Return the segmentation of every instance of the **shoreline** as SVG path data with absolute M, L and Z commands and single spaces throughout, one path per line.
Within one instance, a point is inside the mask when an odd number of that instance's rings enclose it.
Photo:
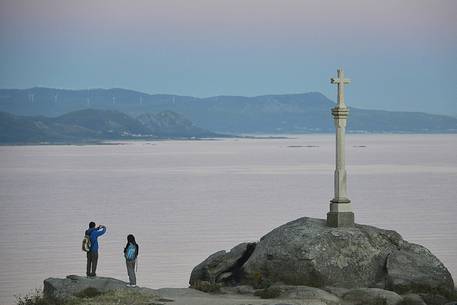
M 331 136 L 334 134 L 330 132 L 313 132 L 311 133 L 304 133 L 268 134 L 250 134 L 230 135 L 230 134 L 213 137 L 192 137 L 160 138 L 143 138 L 117 139 L 109 140 L 111 139 L 72 141 L 62 141 L 22 142 L 4 142 L 0 143 L 0 147 L 15 146 L 92 146 L 129 145 L 130 143 L 149 142 L 180 141 L 220 141 L 228 139 L 241 139 L 264 140 L 273 140 L 294 139 L 306 136 L 321 136 L 326 135 Z M 403 136 L 407 135 L 416 136 L 436 136 L 457 135 L 457 131 L 447 132 L 377 132 L 355 131 L 348 131 L 346 135 L 387 136 Z

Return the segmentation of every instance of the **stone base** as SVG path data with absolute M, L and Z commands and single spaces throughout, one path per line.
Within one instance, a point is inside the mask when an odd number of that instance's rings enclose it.
M 352 212 L 328 212 L 327 215 L 327 226 L 332 227 L 353 227 L 354 225 L 354 213 Z

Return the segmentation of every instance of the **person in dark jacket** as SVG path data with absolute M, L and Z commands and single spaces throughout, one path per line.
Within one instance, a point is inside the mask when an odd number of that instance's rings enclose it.
M 129 279 L 129 284 L 126 286 L 131 287 L 136 287 L 136 283 L 135 266 L 139 251 L 139 247 L 135 240 L 135 239 L 134 235 L 130 234 L 127 237 L 127 243 L 124 249 L 124 256 L 126 260 L 127 271 Z
M 85 235 L 89 236 L 91 244 L 89 253 L 87 251 L 87 260 L 86 275 L 89 277 L 96 277 L 96 271 L 98 259 L 98 251 L 99 247 L 97 238 L 102 235 L 106 232 L 106 227 L 102 225 L 96 226 L 95 222 L 89 222 L 89 228 L 85 231 Z

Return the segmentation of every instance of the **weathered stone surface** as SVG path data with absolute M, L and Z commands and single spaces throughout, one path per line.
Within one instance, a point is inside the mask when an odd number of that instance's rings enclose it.
M 382 230 L 371 226 L 357 225 L 352 228 L 333 228 L 326 226 L 325 220 L 309 218 L 300 218 L 277 228 L 261 238 L 252 255 L 244 265 L 245 279 L 255 286 L 257 281 L 272 282 L 282 282 L 286 284 L 311 286 L 315 287 L 334 286 L 351 288 L 358 287 L 369 287 L 384 281 L 385 274 L 384 269 L 387 255 L 401 246 L 403 241 L 400 235 L 394 231 Z
M 164 296 L 169 298 L 180 297 L 199 297 L 206 296 L 207 294 L 198 290 L 197 290 L 190 288 L 161 288 L 154 291 L 160 295 L 160 296 Z
M 328 292 L 341 298 L 345 293 L 349 292 L 350 289 L 340 287 L 326 286 L 327 287 L 323 287 L 322 289 Z
M 237 286 L 237 290 L 239 294 L 250 294 L 248 295 L 254 294 L 254 290 L 255 291 L 253 287 L 248 285 L 240 285 L 242 286 Z
M 435 294 L 439 294 L 450 297 L 454 289 L 452 277 L 446 268 L 429 250 L 422 246 L 415 244 L 404 242 L 400 250 L 394 250 L 387 258 L 387 288 L 400 293 L 423 293 L 427 292 Z
M 396 305 L 400 303 L 403 299 L 401 296 L 394 292 L 377 288 L 361 288 L 357 289 L 353 289 L 346 293 L 343 297 L 344 300 L 350 302 L 355 305 L 377 305 L 381 304 L 388 305 Z
M 419 295 L 424 301 L 427 305 L 443 305 L 447 303 L 448 303 L 448 299 L 445 297 L 441 295 L 437 294 L 424 293 L 420 293 Z
M 225 287 L 221 287 L 220 290 L 221 293 L 230 294 L 250 295 L 253 295 L 255 291 L 253 287 L 248 285 L 239 285 L 241 286 Z
M 274 284 L 298 285 L 322 288 L 326 287 L 355 288 L 365 287 L 392 290 L 400 294 L 410 293 L 445 296 L 448 301 L 453 293 L 454 283 L 448 271 L 440 261 L 424 247 L 406 242 L 397 232 L 359 224 L 349 228 L 335 228 L 327 226 L 325 220 L 303 217 L 275 229 L 260 239 L 260 241 L 248 251 L 245 243 L 236 247 L 229 253 L 222 251 L 212 255 L 192 271 L 191 281 L 210 279 L 225 286 L 250 285 L 257 289 L 269 287 Z
M 105 292 L 117 289 L 133 289 L 125 287 L 127 283 L 113 278 L 103 277 L 88 278 L 75 275 L 68 275 L 65 279 L 55 278 L 49 278 L 44 281 L 44 287 L 43 292 L 46 297 L 57 299 L 66 299 L 75 295 L 88 288 L 94 288 L 101 292 Z M 149 293 L 153 296 L 155 293 L 152 289 L 142 288 L 134 288 L 142 293 Z
M 404 294 L 406 295 L 402 295 L 403 299 L 403 304 L 412 305 L 427 305 L 419 295 L 415 294 Z
M 239 277 L 238 273 L 240 268 L 255 248 L 255 243 L 242 243 L 231 249 L 230 252 L 222 251 L 217 252 L 210 256 L 204 261 L 195 267 L 192 271 L 189 282 L 191 286 L 195 286 L 197 282 L 206 281 L 214 284 L 220 282 L 226 283 Z
M 277 285 L 273 285 L 272 288 L 276 288 L 280 289 L 281 293 L 280 292 L 280 297 L 286 299 L 299 299 L 314 300 L 318 300 L 330 305 L 335 304 L 335 305 L 340 303 L 340 299 L 336 296 L 321 289 L 312 287 L 304 286 Z

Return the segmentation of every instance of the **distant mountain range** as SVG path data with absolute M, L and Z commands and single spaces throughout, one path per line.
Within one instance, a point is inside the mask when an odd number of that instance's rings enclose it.
M 173 112 L 167 111 L 154 114 L 143 114 L 137 118 L 133 118 L 121 112 L 110 110 L 85 109 L 68 113 L 54 118 L 39 116 L 20 116 L 0 111 L 0 143 L 22 143 L 26 144 L 33 143 L 70 143 L 91 142 L 103 140 L 142 139 L 177 138 L 193 138 L 214 137 L 219 135 L 194 126 L 189 120 Z
M 187 118 L 202 129 L 220 133 L 240 134 L 253 133 L 304 133 L 333 132 L 334 128 L 330 110 L 336 104 L 320 93 L 314 92 L 301 94 L 269 95 L 253 97 L 231 96 L 221 96 L 206 98 L 198 98 L 187 96 L 165 95 L 152 95 L 125 89 L 106 89 L 72 90 L 41 88 L 21 89 L 0 89 L 0 110 L 18 115 L 31 115 L 58 116 L 62 114 L 87 108 L 94 108 L 120 111 L 137 118 L 144 124 L 155 124 L 153 119 L 138 117 L 144 114 L 171 111 Z M 457 133 L 457 118 L 443 115 L 437 115 L 415 112 L 399 112 L 351 108 L 347 128 L 349 132 L 406 133 Z

